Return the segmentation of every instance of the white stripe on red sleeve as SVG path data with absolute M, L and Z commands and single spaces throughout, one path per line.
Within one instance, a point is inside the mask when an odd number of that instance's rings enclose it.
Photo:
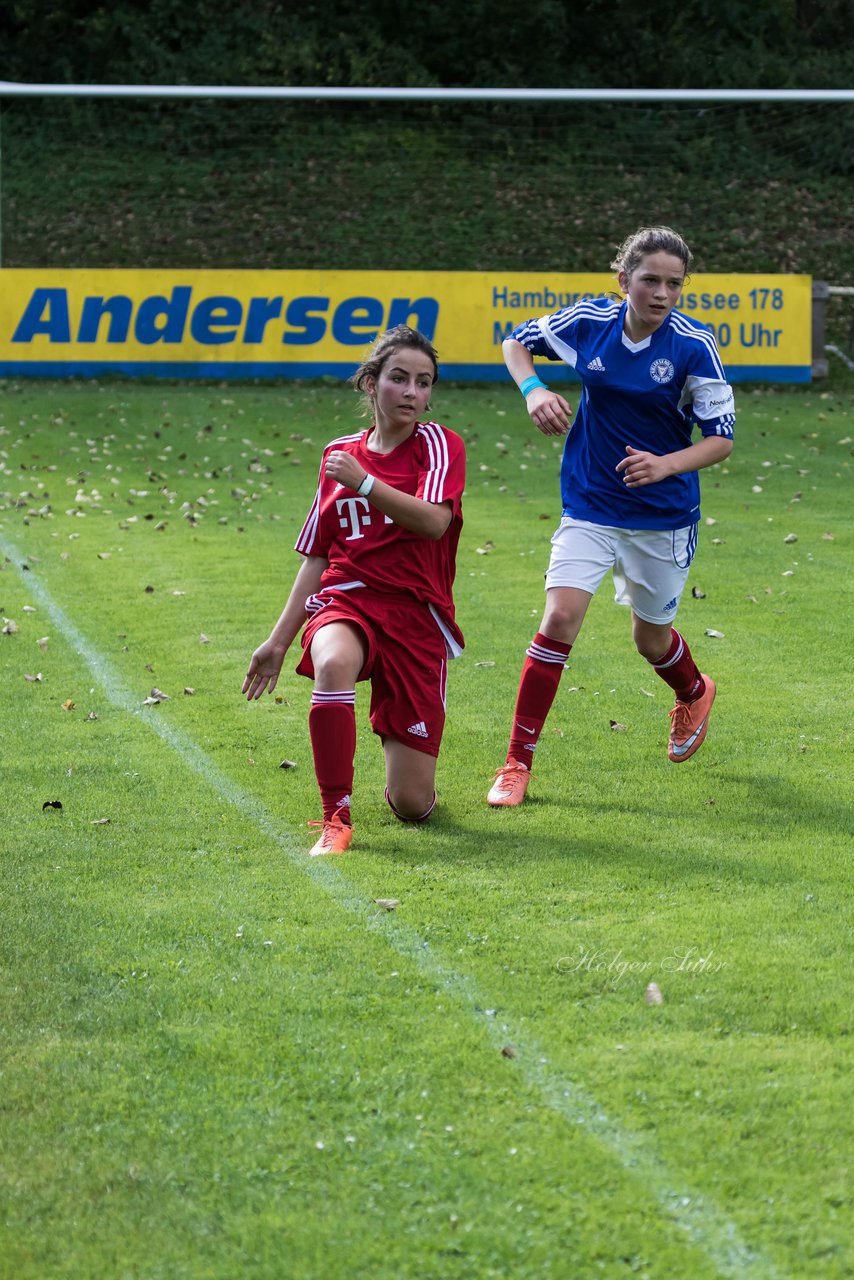
M 430 468 L 427 474 L 423 494 L 423 500 L 435 503 L 444 502 L 444 487 L 449 467 L 449 461 L 447 441 L 443 431 L 435 422 L 419 424 L 419 433 L 426 443 L 430 460 Z

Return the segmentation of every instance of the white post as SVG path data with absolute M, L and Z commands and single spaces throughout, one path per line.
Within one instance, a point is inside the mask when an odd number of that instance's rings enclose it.
M 811 374 L 813 378 L 822 378 L 828 376 L 828 363 L 825 353 L 826 315 L 826 308 L 830 290 L 826 282 L 814 280 L 812 284 L 812 353 Z

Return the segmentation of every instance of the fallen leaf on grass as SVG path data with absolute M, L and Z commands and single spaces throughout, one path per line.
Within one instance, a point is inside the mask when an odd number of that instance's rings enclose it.
M 645 1000 L 648 1005 L 659 1005 L 663 1004 L 663 996 L 661 991 L 656 983 L 652 982 L 647 987 L 645 993 Z
M 30 674 L 25 674 L 24 677 L 25 681 L 30 682 L 41 682 L 43 678 L 41 672 L 34 675 Z
M 706 593 L 701 590 L 700 588 L 696 586 L 692 588 L 692 594 L 693 598 L 698 599 L 702 599 L 706 598 Z
M 376 905 L 388 911 L 394 911 L 399 904 L 399 900 L 391 898 L 379 898 L 374 900 Z
M 784 543 L 788 544 L 792 544 L 798 542 L 798 535 L 794 533 L 790 533 L 784 537 Z
M 43 650 L 45 650 L 49 642 L 49 637 L 43 637 L 37 640 L 38 646 Z
M 108 817 L 96 819 L 91 821 L 90 825 L 106 825 L 111 823 L 111 819 Z
M 62 709 L 66 711 L 72 711 L 76 706 L 75 702 L 71 699 L 66 699 L 62 704 Z
M 96 721 L 99 719 L 98 715 L 94 712 L 90 711 L 85 718 L 85 720 L 90 722 L 92 721 Z
M 626 727 L 625 725 L 611 719 L 609 722 L 611 730 L 617 732 L 626 732 Z
M 822 540 L 829 541 L 834 541 L 834 534 L 829 532 L 822 533 Z
M 2 634 L 13 634 L 17 633 L 18 629 L 17 623 L 10 619 L 4 617 L 4 625 L 2 629 Z
M 493 667 L 496 665 L 495 662 L 487 661 L 483 661 L 481 662 L 476 662 L 474 667 Z
M 656 696 L 654 692 L 651 692 L 641 687 L 640 692 L 645 696 L 650 698 L 654 698 Z
M 188 686 L 183 688 L 184 695 L 191 696 L 195 694 L 195 688 Z
M 144 700 L 143 705 L 152 705 L 169 699 L 169 695 L 154 687 L 151 691 L 148 697 Z
M 705 634 L 706 635 L 712 638 L 725 638 L 725 634 L 717 630 L 713 629 L 706 629 Z
M 205 644 L 210 643 L 209 639 L 204 633 L 200 633 L 199 642 Z
M 507 1044 L 502 1047 L 501 1054 L 506 1058 L 512 1059 L 517 1057 L 517 1050 L 515 1046 L 511 1044 Z
M 278 767 L 285 770 L 295 768 L 297 767 L 297 763 L 287 759 L 283 759 Z
M 55 809 L 62 809 L 62 803 L 57 800 L 51 800 L 49 801 L 45 801 L 42 806 L 43 810 L 50 808 Z
M 37 611 L 35 607 L 28 605 L 22 606 L 22 611 L 26 613 L 34 613 Z

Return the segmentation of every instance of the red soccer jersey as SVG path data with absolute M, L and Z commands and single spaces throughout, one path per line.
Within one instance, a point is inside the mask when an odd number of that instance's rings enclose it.
M 460 645 L 463 639 L 455 621 L 452 591 L 462 519 L 461 500 L 465 482 L 465 447 L 460 435 L 434 422 L 416 423 L 413 433 L 387 455 L 366 448 L 371 429 L 332 441 L 324 450 L 316 496 L 295 547 L 303 555 L 322 556 L 330 562 L 321 579 L 321 587 L 360 584 L 377 591 L 410 596 L 434 608 Z M 369 473 L 400 491 L 433 503 L 451 502 L 453 516 L 442 538 L 435 540 L 402 528 L 372 505 L 370 501 L 325 475 L 325 459 L 333 448 L 351 453 Z

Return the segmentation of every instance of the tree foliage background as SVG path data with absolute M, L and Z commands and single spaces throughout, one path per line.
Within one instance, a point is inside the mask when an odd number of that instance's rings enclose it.
M 234 0 L 226 6 L 212 0 L 97 3 L 87 0 L 15 0 L 0 7 L 0 40 L 5 78 L 32 82 L 553 87 L 846 87 L 852 83 L 853 0 L 692 0 L 677 6 L 670 0 L 633 1 L 495 0 L 426 0 L 411 9 L 391 0 L 360 4 L 330 0 Z
M 849 103 L 495 103 L 281 100 L 67 98 L 38 96 L 0 99 L 2 263 L 10 267 L 88 267 L 584 271 L 606 269 L 625 233 L 646 222 L 669 222 L 688 236 L 700 271 L 803 272 L 843 286 L 854 282 L 854 219 L 851 215 L 851 175 L 854 170 L 854 106 Z M 854 83 L 854 0 L 611 0 L 423 0 L 417 7 L 384 0 L 233 0 L 230 6 L 203 0 L 8 0 L 0 9 L 0 65 L 4 79 L 34 83 L 552 88 L 844 88 Z M 835 342 L 854 347 L 848 303 L 836 303 L 828 326 Z

